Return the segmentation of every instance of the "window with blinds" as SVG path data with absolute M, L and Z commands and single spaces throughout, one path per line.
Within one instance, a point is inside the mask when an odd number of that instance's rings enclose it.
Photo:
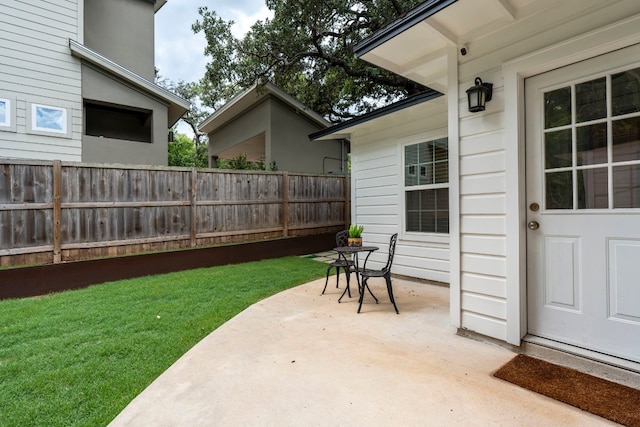
M 435 140 L 404 146 L 404 179 L 405 201 L 405 226 L 407 232 L 438 233 L 449 233 L 449 195 L 448 172 L 448 138 L 443 138 Z

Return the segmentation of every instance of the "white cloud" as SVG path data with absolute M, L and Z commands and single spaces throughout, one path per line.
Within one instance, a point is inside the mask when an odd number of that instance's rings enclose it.
M 204 75 L 208 58 L 204 56 L 206 41 L 202 33 L 194 34 L 191 28 L 192 24 L 199 20 L 198 7 L 205 5 L 211 10 L 215 10 L 222 19 L 235 21 L 232 31 L 235 37 L 241 38 L 257 20 L 263 20 L 268 17 L 272 18 L 272 13 L 265 5 L 263 0 L 216 0 L 207 5 L 207 1 L 197 0 L 170 0 L 155 14 L 155 65 L 162 77 L 175 82 L 181 81 L 192 82 L 200 80 Z M 178 132 L 193 137 L 191 129 L 181 122 L 178 126 Z
M 267 18 L 273 18 L 273 12 L 264 5 L 258 10 L 252 14 L 248 14 L 243 10 L 234 9 L 230 11 L 231 13 L 230 17 L 235 23 L 232 29 L 233 35 L 237 38 L 242 38 L 258 20 L 264 21 Z
M 203 77 L 206 65 L 208 59 L 204 55 L 206 41 L 202 33 L 194 34 L 191 27 L 200 17 L 197 8 L 207 3 L 200 0 L 169 0 L 155 15 L 155 65 L 159 70 L 161 76 L 175 82 L 181 80 L 188 82 L 198 81 Z M 215 10 L 220 17 L 226 20 L 233 20 L 235 23 L 232 29 L 234 36 L 241 38 L 257 20 L 262 20 L 272 16 L 272 12 L 266 7 L 263 0 L 217 0 L 206 6 L 211 10 Z

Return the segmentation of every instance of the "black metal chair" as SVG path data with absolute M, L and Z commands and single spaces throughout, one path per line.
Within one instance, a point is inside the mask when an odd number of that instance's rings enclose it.
M 335 268 L 337 273 L 336 284 L 336 288 L 338 288 L 340 273 L 340 269 L 342 269 L 346 275 L 348 296 L 351 297 L 350 289 L 349 285 L 351 272 L 355 271 L 355 265 L 353 261 L 349 260 L 338 254 L 338 258 L 334 261 L 330 263 L 327 269 L 326 280 L 322 294 L 324 294 L 328 283 L 329 275 L 332 269 Z M 336 247 L 343 247 L 348 245 L 349 230 L 342 230 L 336 234 Z
M 396 304 L 393 293 L 391 278 L 391 268 L 394 256 L 397 239 L 397 233 L 391 236 L 390 240 L 388 258 L 386 265 L 381 270 L 367 269 L 360 271 L 360 274 L 362 278 L 358 311 L 359 314 L 361 309 L 366 288 L 372 294 L 367 283 L 369 278 L 376 277 L 383 277 L 386 282 L 388 294 L 397 314 L 400 314 Z

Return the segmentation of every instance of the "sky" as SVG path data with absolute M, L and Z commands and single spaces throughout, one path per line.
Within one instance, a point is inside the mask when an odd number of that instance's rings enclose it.
M 236 37 L 241 38 L 257 20 L 262 20 L 271 16 L 271 12 L 267 9 L 263 0 L 170 0 L 155 14 L 155 66 L 159 71 L 160 76 L 174 82 L 182 81 L 189 82 L 198 81 L 203 77 L 207 60 L 203 53 L 206 43 L 203 33 L 194 34 L 191 27 L 200 17 L 197 10 L 201 6 L 207 6 L 209 10 L 214 10 L 222 19 L 235 21 L 232 31 Z

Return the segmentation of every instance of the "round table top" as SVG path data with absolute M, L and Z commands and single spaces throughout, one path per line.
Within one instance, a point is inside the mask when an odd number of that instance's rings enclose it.
M 349 253 L 360 252 L 371 252 L 375 251 L 379 249 L 379 247 L 375 246 L 342 246 L 344 247 L 340 247 L 334 248 L 334 251 L 339 252 Z

